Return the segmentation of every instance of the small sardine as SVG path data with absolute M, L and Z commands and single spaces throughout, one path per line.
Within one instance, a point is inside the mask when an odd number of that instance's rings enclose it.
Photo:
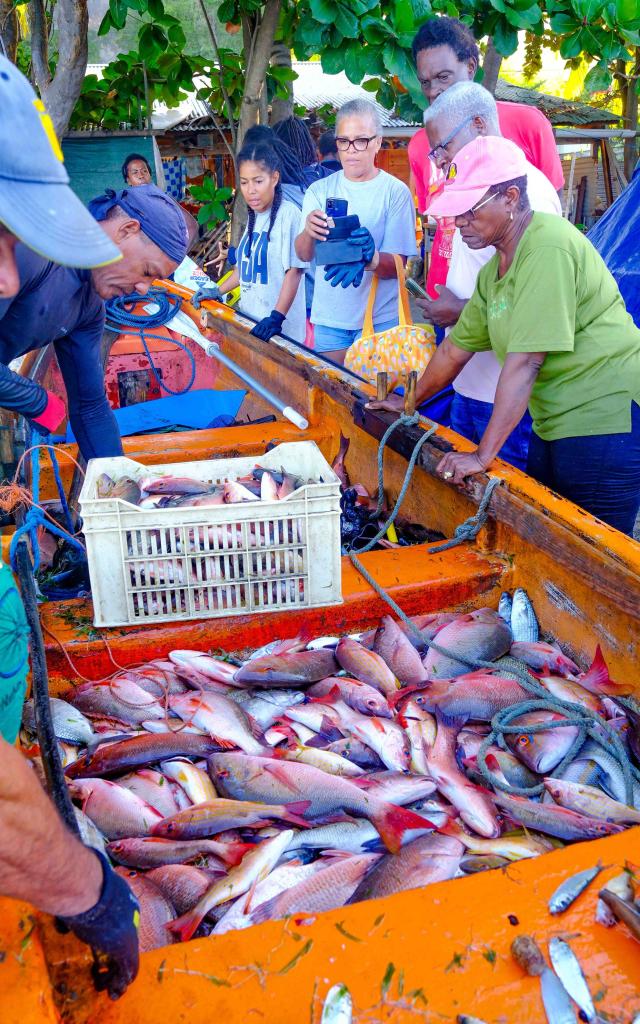
M 602 869 L 602 865 L 599 861 L 594 867 L 581 871 L 562 882 L 552 895 L 548 904 L 550 913 L 556 915 L 565 912 L 596 877 Z
M 634 889 L 632 884 L 630 871 L 624 870 L 623 872 L 608 881 L 604 888 L 611 892 L 620 899 L 633 902 L 634 896 Z M 616 917 L 599 895 L 596 911 L 595 918 L 598 923 L 610 928 L 616 924 Z
M 514 641 L 521 642 L 536 643 L 539 638 L 539 628 L 535 612 L 526 592 L 521 587 L 514 591 L 512 604 L 511 621 L 511 629 Z
M 195 495 L 207 493 L 211 488 L 211 483 L 198 481 L 190 478 L 181 478 L 170 476 L 154 477 L 147 477 L 140 481 L 140 488 L 148 494 L 181 495 Z
M 606 888 L 600 891 L 599 897 L 611 911 L 616 918 L 624 923 L 634 937 L 640 941 L 640 909 L 637 904 L 622 899 Z
M 512 598 L 508 592 L 503 592 L 501 595 L 498 607 L 498 613 L 509 626 L 511 625 L 512 607 Z
M 84 716 L 80 710 L 61 698 L 50 697 L 49 701 L 51 712 L 54 732 L 57 738 L 63 742 L 88 744 L 92 741 L 94 734 L 90 721 Z M 28 699 L 24 704 L 22 720 L 24 728 L 32 733 L 36 733 L 35 705 L 33 699 Z
M 549 942 L 549 954 L 552 965 L 557 975 L 564 987 L 583 1013 L 587 1021 L 592 1021 L 596 1019 L 596 1011 L 583 973 L 579 962 L 575 954 L 567 942 L 557 937 L 553 937 Z

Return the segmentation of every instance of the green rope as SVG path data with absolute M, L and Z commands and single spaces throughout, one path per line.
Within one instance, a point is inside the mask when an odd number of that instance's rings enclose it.
M 502 659 L 502 665 L 481 659 L 469 659 L 432 641 L 426 641 L 421 632 L 393 599 L 376 581 L 353 551 L 349 551 L 349 556 L 354 566 L 365 580 L 396 614 L 411 634 L 419 640 L 421 646 L 463 664 L 473 671 L 480 668 L 500 672 L 517 680 L 534 699 L 519 702 L 497 713 L 491 721 L 491 730 L 480 746 L 477 757 L 478 770 L 489 786 L 515 795 L 538 796 L 546 789 L 542 783 L 527 788 L 502 782 L 487 766 L 486 757 L 489 747 L 495 743 L 506 749 L 504 736 L 525 731 L 531 734 L 574 725 L 578 728 L 578 733 L 569 750 L 554 771 L 558 773 L 564 770 L 578 754 L 588 735 L 600 744 L 619 764 L 624 779 L 626 803 L 633 807 L 634 780 L 640 782 L 640 771 L 631 764 L 624 746 L 616 732 L 597 713 L 573 703 L 551 696 L 520 660 L 511 657 Z M 428 550 L 432 552 L 450 548 L 475 537 L 486 521 L 492 491 L 502 482 L 497 478 L 490 478 L 476 514 L 456 529 L 453 540 Z M 359 553 L 369 551 L 385 533 L 396 517 L 406 494 L 420 450 L 438 427 L 432 423 L 412 452 L 400 493 L 390 516 L 378 533 Z M 376 515 L 380 514 L 384 502 L 383 469 L 384 449 L 391 434 L 400 424 L 413 425 L 421 419 L 417 413 L 410 417 L 403 416 L 391 424 L 381 439 L 378 452 L 378 497 Z M 512 721 L 533 710 L 549 710 L 562 716 L 562 721 L 523 726 L 513 725 Z

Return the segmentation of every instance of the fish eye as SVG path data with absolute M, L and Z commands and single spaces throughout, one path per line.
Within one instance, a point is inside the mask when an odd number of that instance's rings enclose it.
M 521 747 L 526 747 L 530 744 L 530 740 L 529 736 L 523 734 L 518 737 L 517 744 Z

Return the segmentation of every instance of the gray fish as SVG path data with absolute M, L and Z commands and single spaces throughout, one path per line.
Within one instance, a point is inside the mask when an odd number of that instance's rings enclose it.
M 64 700 L 52 696 L 49 700 L 51 710 L 54 733 L 59 740 L 71 743 L 89 744 L 94 736 L 91 724 L 82 712 Z M 30 732 L 36 732 L 35 709 L 34 700 L 25 701 L 22 720 L 24 727 Z
M 106 839 L 91 819 L 79 808 L 74 805 L 73 809 L 79 829 L 81 838 L 84 845 L 98 850 L 106 855 Z
M 348 989 L 344 984 L 339 984 L 334 986 L 329 992 L 324 1003 L 321 1020 L 320 1024 L 351 1024 L 353 1017 L 353 1012 L 352 999 Z
M 564 987 L 574 1001 L 585 1015 L 588 1022 L 596 1019 L 596 1011 L 578 959 L 568 943 L 557 937 L 553 937 L 549 942 L 549 953 L 552 965 Z
M 467 855 L 462 858 L 460 862 L 460 868 L 464 873 L 469 874 L 477 873 L 482 871 L 505 867 L 510 863 L 506 858 L 495 855 Z M 469 1020 L 472 1018 L 465 1018 Z
M 548 903 L 550 913 L 555 915 L 563 913 L 567 909 L 598 875 L 604 866 L 599 862 L 593 867 L 582 871 L 566 879 L 561 884 L 553 893 Z
M 511 625 L 512 607 L 512 598 L 508 592 L 503 592 L 501 595 L 498 607 L 498 613 L 508 625 Z
M 322 825 L 299 831 L 294 837 L 287 850 L 287 857 L 302 850 L 322 850 L 331 849 L 354 854 L 383 851 L 384 846 L 375 827 L 365 819 L 355 819 Z M 415 831 L 406 833 L 408 839 L 415 836 Z
M 511 616 L 511 628 L 514 642 L 537 642 L 539 638 L 539 628 L 537 619 L 531 603 L 526 592 L 521 587 L 514 591 Z
M 239 690 L 230 690 L 227 696 L 237 704 L 241 706 L 243 711 L 260 726 L 263 731 L 270 727 L 282 714 L 288 708 L 305 702 L 305 694 L 299 690 L 287 689 L 258 691 L 237 689 Z

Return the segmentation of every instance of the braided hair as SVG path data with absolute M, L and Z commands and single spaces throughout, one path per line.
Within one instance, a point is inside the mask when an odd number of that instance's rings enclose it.
M 278 154 L 272 146 L 266 142 L 251 143 L 247 144 L 245 135 L 245 142 L 236 158 L 236 164 L 239 175 L 242 163 L 250 161 L 255 163 L 272 173 L 279 172 L 280 177 L 275 187 L 274 198 L 271 206 L 267 236 L 267 240 L 270 240 L 270 235 L 283 199 L 281 183 L 282 179 L 282 169 Z M 248 212 L 247 229 L 247 243 L 246 256 L 250 257 L 256 217 L 255 211 L 250 208 Z
M 304 121 L 298 117 L 292 116 L 277 122 L 273 126 L 273 130 L 276 135 L 289 146 L 296 155 L 303 168 L 311 166 L 317 162 L 316 150 L 312 135 Z
M 304 169 L 296 154 L 287 143 L 276 134 L 273 129 L 265 125 L 255 125 L 248 129 L 243 139 L 243 149 L 250 145 L 267 144 L 276 154 L 280 163 L 281 180 L 283 184 L 297 185 L 305 192 L 308 183 L 305 176 Z

